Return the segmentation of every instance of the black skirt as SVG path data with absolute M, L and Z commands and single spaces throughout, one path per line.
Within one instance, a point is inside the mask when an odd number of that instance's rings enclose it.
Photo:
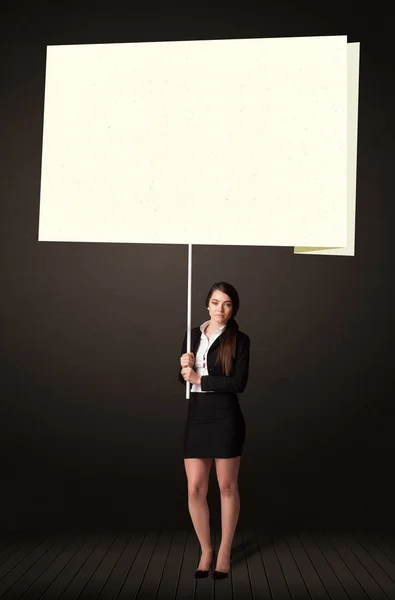
M 237 394 L 190 392 L 188 411 L 184 435 L 184 458 L 233 458 L 241 455 L 246 435 L 245 421 L 239 404 Z

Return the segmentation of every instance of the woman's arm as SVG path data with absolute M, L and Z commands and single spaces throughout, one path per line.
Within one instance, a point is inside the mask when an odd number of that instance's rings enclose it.
M 182 345 L 181 354 L 182 356 L 185 352 L 186 354 L 187 342 L 187 333 L 185 333 L 185 336 Z M 181 383 L 186 387 L 186 382 L 183 377 L 181 373 L 182 367 L 180 366 L 178 374 L 178 378 Z

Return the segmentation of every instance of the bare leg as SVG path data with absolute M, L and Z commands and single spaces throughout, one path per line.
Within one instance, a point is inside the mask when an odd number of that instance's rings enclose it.
M 208 570 L 212 559 L 212 547 L 210 535 L 209 516 L 209 509 L 206 498 L 208 490 L 209 475 L 212 463 L 212 458 L 186 458 L 184 461 L 188 482 L 188 506 L 193 525 L 201 547 L 202 556 L 198 568 L 200 570 Z
M 219 548 L 216 566 L 216 570 L 225 572 L 229 571 L 230 565 L 230 554 L 235 531 L 240 511 L 240 497 L 238 487 L 238 475 L 241 456 L 228 459 L 215 458 L 217 477 L 220 489 L 221 501 L 221 524 L 222 528 L 221 543 Z

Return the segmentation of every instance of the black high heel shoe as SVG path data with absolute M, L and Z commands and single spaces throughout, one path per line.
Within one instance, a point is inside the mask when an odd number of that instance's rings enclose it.
M 232 560 L 232 552 L 230 555 L 230 564 L 229 571 L 227 572 L 218 571 L 215 569 L 213 573 L 212 578 L 216 580 L 220 580 L 228 578 Z
M 213 549 L 213 553 L 211 562 L 209 568 L 209 570 L 196 570 L 194 577 L 197 579 L 207 578 L 209 574 L 210 569 L 212 569 L 214 564 L 215 557 L 215 553 Z

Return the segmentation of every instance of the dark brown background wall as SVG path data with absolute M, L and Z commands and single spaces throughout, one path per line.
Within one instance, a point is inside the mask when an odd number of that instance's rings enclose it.
M 0 19 L 1 47 L 1 185 L 0 208 L 1 275 L 0 315 L 1 337 L 1 494 L 0 529 L 56 527 L 158 527 L 163 529 L 190 526 L 181 444 L 187 403 L 177 375 L 181 345 L 186 326 L 187 247 L 173 245 L 37 243 L 46 46 L 51 44 L 348 34 L 348 40 L 361 42 L 356 245 L 356 257 L 294 256 L 292 248 L 193 246 L 193 325 L 207 319 L 204 299 L 213 281 L 229 280 L 240 293 L 239 325 L 251 338 L 250 382 L 239 398 L 247 424 L 247 440 L 240 470 L 241 526 L 392 526 L 394 495 L 391 489 L 394 453 L 393 428 L 394 318 L 393 175 L 394 143 L 392 52 L 389 17 L 379 3 L 353 12 L 351 3 L 270 2 L 253 7 L 244 3 L 236 13 L 228 9 L 160 8 L 105 3 L 32 3 L 2 4 Z M 209 497 L 213 522 L 219 525 L 219 493 L 213 469 Z M 196 206 L 196 218 L 206 218 Z

